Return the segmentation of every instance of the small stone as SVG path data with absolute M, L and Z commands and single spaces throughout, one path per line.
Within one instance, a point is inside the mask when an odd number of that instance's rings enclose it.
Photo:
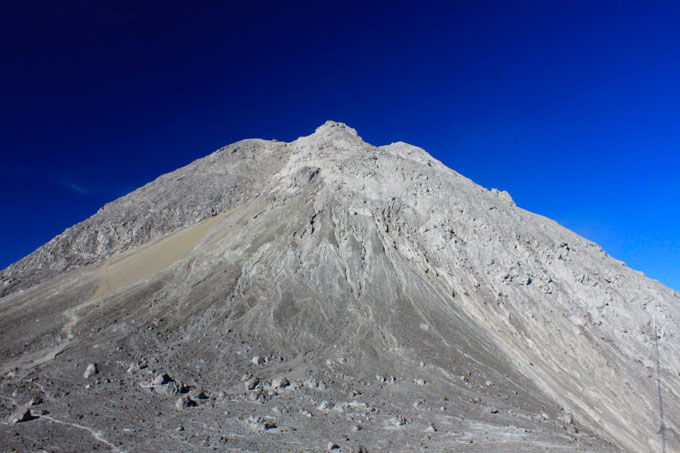
M 265 359 L 262 357 L 258 355 L 255 355 L 251 360 L 251 362 L 255 365 L 261 365 L 265 363 Z
M 252 377 L 248 379 L 244 384 L 247 390 L 252 390 L 256 388 L 259 383 L 259 379 L 256 377 Z
M 12 418 L 12 423 L 17 423 L 26 422 L 36 418 L 27 407 L 21 407 L 15 412 Z
M 425 380 L 421 378 L 418 378 L 414 380 L 415 384 L 419 386 L 424 386 L 426 385 L 426 381 Z
M 340 448 L 338 444 L 333 442 L 329 442 L 328 445 L 328 450 L 338 450 Z
M 188 396 L 184 395 L 177 400 L 175 404 L 175 408 L 178 410 L 182 410 L 188 408 L 196 407 L 198 404 Z
M 173 381 L 173 379 L 166 373 L 165 373 L 157 375 L 152 381 L 152 385 L 163 385 Z
M 90 363 L 83 374 L 83 378 L 87 379 L 97 374 L 98 373 L 98 369 L 96 364 L 94 363 Z
M 330 410 L 333 406 L 333 404 L 328 402 L 328 401 L 323 400 L 317 407 L 317 410 L 322 411 L 326 411 Z
M 437 430 L 435 426 L 434 425 L 430 425 L 426 428 L 426 432 L 431 433 L 437 432 Z
M 200 391 L 196 396 L 197 399 L 201 400 L 205 400 L 209 399 L 209 397 L 204 391 Z
M 267 430 L 276 429 L 277 427 L 277 425 L 273 422 L 269 421 L 265 421 L 264 424 L 264 429 Z
M 287 387 L 290 385 L 290 381 L 287 378 L 283 377 L 281 378 L 276 378 L 272 380 L 272 382 L 271 387 L 274 389 L 278 389 Z
M 255 401 L 261 403 L 265 401 L 266 400 L 266 396 L 264 392 L 260 390 L 255 390 L 248 395 L 248 399 L 251 401 Z
M 249 416 L 245 421 L 247 426 L 252 430 L 255 431 L 263 431 L 264 429 L 264 423 L 265 423 L 263 418 L 258 416 Z
M 250 416 L 245 420 L 246 424 L 251 430 L 255 431 L 259 431 L 272 430 L 277 428 L 276 423 L 272 421 L 266 420 L 259 416 Z
M 179 385 L 174 381 L 170 381 L 170 382 L 160 386 L 158 386 L 158 390 L 162 393 L 166 395 L 170 395 L 173 396 L 178 394 L 182 392 Z

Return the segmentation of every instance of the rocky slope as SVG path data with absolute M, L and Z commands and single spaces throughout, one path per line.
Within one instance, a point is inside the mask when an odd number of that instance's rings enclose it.
M 518 208 L 507 193 L 487 190 L 442 165 L 421 149 L 401 142 L 377 148 L 365 142 L 348 126 L 328 121 L 313 134 L 290 143 L 246 139 L 161 178 L 116 201 L 2 272 L 3 296 L 0 300 L 0 411 L 27 421 L 0 423 L 0 434 L 9 448 L 78 450 L 96 445 L 116 451 L 171 450 L 355 450 L 612 451 L 680 451 L 678 396 L 680 392 L 678 329 L 680 295 L 607 256 L 600 247 L 546 219 Z M 15 412 L 30 403 L 31 418 Z
M 145 243 L 192 225 L 200 221 L 244 202 L 255 196 L 266 186 L 272 175 L 284 166 L 286 143 L 257 140 L 244 140 L 218 150 L 212 154 L 176 171 L 162 176 L 141 188 L 106 205 L 90 218 L 70 228 L 31 254 L 0 272 L 0 296 L 32 286 L 64 272 L 100 262 L 114 254 Z

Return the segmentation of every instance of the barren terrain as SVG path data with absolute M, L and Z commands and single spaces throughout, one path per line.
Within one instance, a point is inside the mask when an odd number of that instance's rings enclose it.
M 249 139 L 235 143 L 116 200 L 0 274 L 0 444 L 8 451 L 215 451 L 620 451 L 680 451 L 680 390 L 678 328 L 680 295 L 608 256 L 600 247 L 550 220 L 518 208 L 507 193 L 480 187 L 432 158 L 422 149 L 400 142 L 380 147 L 371 146 L 345 124 L 327 122 L 313 134 L 290 143 Z

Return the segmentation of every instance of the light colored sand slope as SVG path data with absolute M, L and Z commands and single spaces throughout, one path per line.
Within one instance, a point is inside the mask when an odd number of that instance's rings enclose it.
M 111 258 L 102 267 L 100 273 L 101 282 L 93 297 L 97 298 L 108 294 L 118 289 L 149 277 L 165 269 L 174 263 L 196 246 L 226 213 L 226 212 L 205 220 L 153 243 L 127 251 Z

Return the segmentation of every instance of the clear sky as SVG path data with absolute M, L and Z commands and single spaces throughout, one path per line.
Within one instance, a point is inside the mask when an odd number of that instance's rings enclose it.
M 508 190 L 520 207 L 546 216 L 603 246 L 610 255 L 680 291 L 680 3 L 609 1 L 324 2 L 130 1 L 44 1 L 4 0 L 0 2 L 0 198 L 0 269 L 24 256 L 71 225 L 92 215 L 101 205 L 222 146 L 249 136 L 288 141 L 309 134 L 326 120 L 342 121 L 357 129 L 366 141 L 379 145 L 401 140 L 423 147 L 447 165 L 485 187 Z

